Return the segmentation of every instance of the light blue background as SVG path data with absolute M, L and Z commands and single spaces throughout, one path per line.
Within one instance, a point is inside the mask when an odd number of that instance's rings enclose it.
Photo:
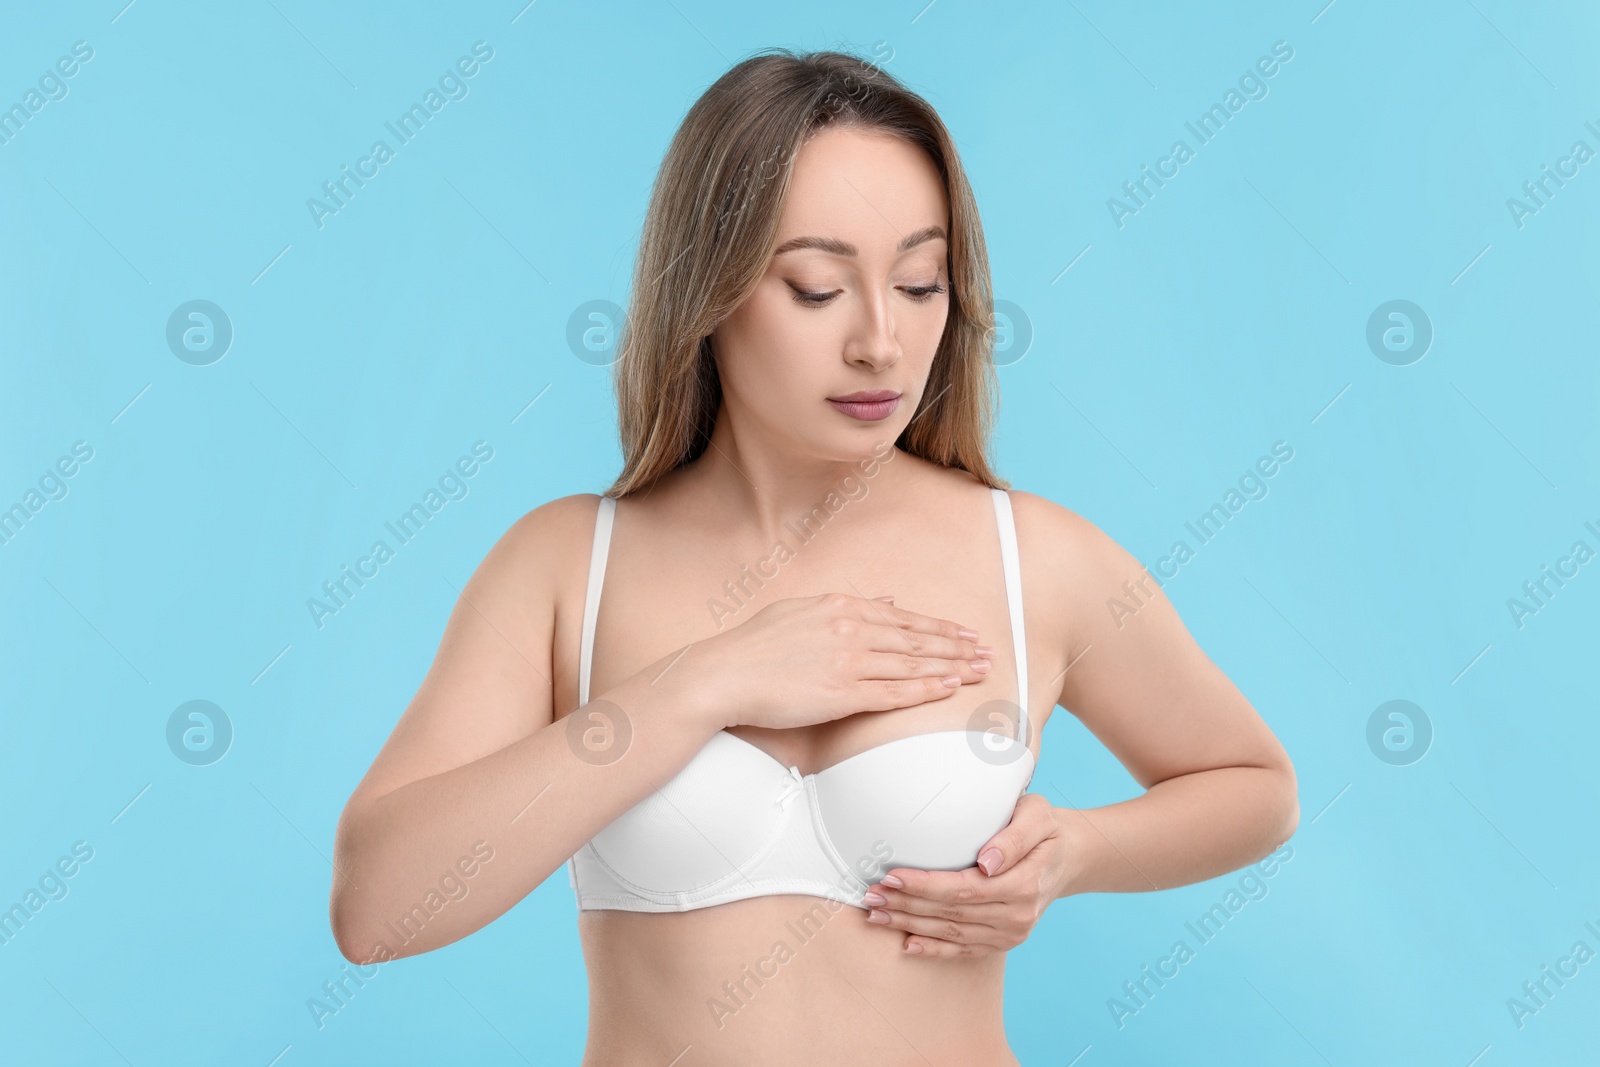
M 95 55 L 1 151 L 0 507 L 18 500 L 79 439 L 95 455 L 0 553 L 3 630 L 0 904 L 10 904 L 79 839 L 96 854 L 0 953 L 6 1059 L 91 1064 L 575 1063 L 584 1041 L 586 994 L 572 895 L 562 870 L 484 932 L 383 971 L 319 1031 L 305 1005 L 342 966 L 325 914 L 338 811 L 426 672 L 457 590 L 514 519 L 554 496 L 602 490 L 620 466 L 608 369 L 577 359 L 565 340 L 569 314 L 587 300 L 626 302 L 632 256 L 655 167 L 688 105 L 731 64 L 762 46 L 856 49 L 928 96 L 956 135 L 984 214 L 997 292 L 1032 322 L 1032 347 L 1004 366 L 998 468 L 1017 485 L 1086 515 L 1150 566 L 1278 440 L 1295 456 L 1165 587 L 1195 636 L 1279 734 L 1296 762 L 1303 812 L 1291 862 L 1122 1029 L 1106 1005 L 1240 877 L 1160 892 L 1061 900 L 1009 961 L 1007 1031 L 1024 1064 L 1565 1064 L 1600 1060 L 1600 962 L 1591 962 L 1519 1030 L 1505 1002 L 1600 923 L 1595 823 L 1597 562 L 1518 628 L 1506 602 L 1581 539 L 1600 551 L 1596 363 L 1600 161 L 1593 161 L 1519 228 L 1505 202 L 1600 124 L 1594 6 L 1469 2 L 1204 5 L 823 3 L 758 12 L 734 3 L 321 5 L 295 0 L 216 5 L 112 1 L 9 8 L 0 35 L 0 106 L 17 100 L 78 39 Z M 495 458 L 345 609 L 318 630 L 304 604 L 480 438 Z M 321 230 L 304 205 L 480 38 L 495 54 L 453 101 Z M 1295 50 L 1267 87 L 1120 229 L 1108 204 L 1277 42 Z M 1135 796 L 1138 786 L 1075 719 L 1057 714 L 1034 785 L 1057 805 L 1087 807 Z M 205 768 L 179 762 L 164 741 L 168 715 L 191 698 L 219 703 L 236 729 L 227 757 Z M 167 317 L 192 298 L 225 308 L 236 337 L 219 363 L 192 367 L 166 347 Z M 1366 346 L 1367 317 L 1391 298 L 1420 304 L 1436 332 L 1424 359 L 1394 367 Z M 1367 718 L 1391 698 L 1419 704 L 1436 733 L 1423 760 L 1393 767 L 1367 747 Z

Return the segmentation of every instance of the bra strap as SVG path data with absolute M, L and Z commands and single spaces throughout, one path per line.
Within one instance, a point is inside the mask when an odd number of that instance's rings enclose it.
M 616 500 L 608 496 L 602 496 L 597 510 L 595 531 L 592 544 L 581 634 L 579 672 L 579 706 L 588 704 L 593 643 L 600 597 L 609 550 Z
M 1005 583 L 1010 616 L 1010 625 L 1017 671 L 1018 700 L 1020 713 L 1019 731 L 1020 739 L 1027 742 L 1027 667 L 1019 552 L 1011 503 L 1008 492 L 992 487 L 991 492 L 993 496 L 1000 536 Z

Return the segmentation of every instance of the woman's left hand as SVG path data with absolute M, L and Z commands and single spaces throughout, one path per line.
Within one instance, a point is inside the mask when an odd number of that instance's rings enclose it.
M 893 867 L 871 891 L 883 899 L 880 905 L 869 899 L 868 921 L 884 922 L 892 928 L 908 932 L 902 951 L 941 958 L 983 955 L 1011 949 L 1026 940 L 1050 903 L 1061 896 L 1069 865 L 1067 841 L 1048 802 L 1041 794 L 1027 793 L 1020 798 L 1010 823 L 979 850 L 978 866 L 955 872 Z

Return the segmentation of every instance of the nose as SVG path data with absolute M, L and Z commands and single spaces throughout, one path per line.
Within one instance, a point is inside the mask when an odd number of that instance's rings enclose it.
M 900 358 L 901 352 L 895 332 L 895 326 L 886 295 L 880 292 L 865 301 L 845 353 L 848 361 L 865 366 L 875 372 L 890 366 Z

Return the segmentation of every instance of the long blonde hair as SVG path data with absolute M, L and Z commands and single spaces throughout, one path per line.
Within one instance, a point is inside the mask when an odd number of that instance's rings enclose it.
M 796 153 L 811 135 L 831 125 L 885 131 L 926 150 L 941 175 L 949 201 L 950 310 L 920 406 L 895 445 L 930 462 L 967 471 L 990 487 L 1009 488 L 991 469 L 987 455 L 999 387 L 993 361 L 993 298 L 981 219 L 952 138 L 930 104 L 862 57 L 831 51 L 800 53 L 770 48 L 730 68 L 693 104 L 670 144 L 652 189 L 613 369 L 624 467 L 605 495 L 619 498 L 648 488 L 658 478 L 703 454 L 723 398 L 708 336 L 755 290 L 775 242 Z

